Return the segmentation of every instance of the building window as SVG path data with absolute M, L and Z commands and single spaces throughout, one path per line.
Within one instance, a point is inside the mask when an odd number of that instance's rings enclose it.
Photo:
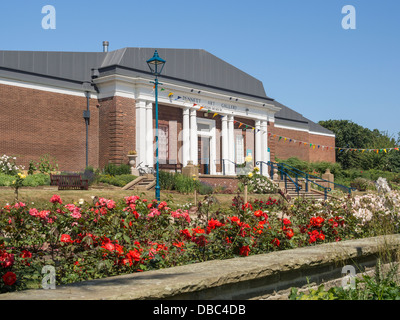
M 236 162 L 237 164 L 241 164 L 244 163 L 244 143 L 243 134 L 242 136 L 241 134 L 236 136 Z
M 168 163 L 169 155 L 169 144 L 168 125 L 159 125 L 159 162 L 162 164 L 166 164 Z

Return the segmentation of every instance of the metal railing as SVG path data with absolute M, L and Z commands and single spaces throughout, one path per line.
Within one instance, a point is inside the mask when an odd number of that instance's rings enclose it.
M 350 194 L 351 194 L 352 191 L 356 191 L 358 189 L 354 188 L 348 187 L 322 178 L 302 171 L 301 170 L 294 167 L 285 163 L 281 163 L 276 165 L 280 165 L 284 168 L 289 166 L 292 170 L 296 171 L 296 174 L 306 179 L 306 191 L 308 191 L 308 182 L 311 182 L 320 186 L 314 181 L 311 179 L 315 179 L 332 185 L 341 189 Z M 330 192 L 332 189 L 328 187 Z M 324 187 L 321 186 L 323 189 Z M 287 170 L 289 170 L 288 167 Z

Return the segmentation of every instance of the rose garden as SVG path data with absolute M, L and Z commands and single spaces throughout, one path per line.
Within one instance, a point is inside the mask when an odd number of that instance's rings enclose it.
M 185 202 L 185 197 L 173 199 L 178 194 L 164 188 L 164 195 L 169 193 L 169 197 L 159 203 L 148 193 L 116 197 L 96 196 L 96 190 L 89 190 L 94 195 L 88 200 L 65 201 L 69 191 L 56 192 L 42 202 L 25 201 L 21 195 L 13 200 L 2 204 L 0 210 L 0 289 L 1 293 L 42 287 L 43 266 L 53 266 L 56 272 L 56 284 L 59 285 L 125 274 L 165 268 L 217 259 L 225 259 L 261 254 L 269 252 L 381 235 L 398 233 L 400 225 L 400 192 L 390 189 L 381 178 L 377 189 L 323 200 L 293 199 L 289 203 L 275 193 L 266 194 L 265 190 L 254 192 L 246 203 L 240 191 L 225 194 L 230 200 L 221 204 L 217 192 L 200 193 L 196 205 Z M 12 190 L 16 196 L 25 187 L 29 174 L 24 175 L 18 167 L 10 167 L 13 171 L 11 183 L 1 190 Z M 263 179 L 256 170 L 249 176 L 253 182 Z M 198 182 L 193 181 L 195 190 Z M 47 173 L 30 173 L 36 175 Z

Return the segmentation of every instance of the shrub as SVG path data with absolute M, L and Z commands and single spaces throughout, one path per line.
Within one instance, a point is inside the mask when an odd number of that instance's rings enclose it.
M 351 181 L 350 185 L 352 188 L 356 188 L 359 191 L 366 191 L 368 188 L 370 184 L 368 180 L 363 178 L 357 178 L 352 182 Z
M 137 178 L 136 176 L 128 174 L 123 174 L 125 175 L 119 175 L 115 176 L 109 175 L 99 175 L 96 179 L 97 182 L 105 183 L 116 186 L 120 187 L 124 187 L 126 185 L 130 182 Z
M 197 189 L 199 188 L 200 182 L 177 172 L 174 176 L 174 189 L 179 192 L 185 194 L 192 193 Z
M 204 182 L 200 182 L 199 186 L 198 187 L 198 191 L 200 195 L 205 195 L 212 194 L 214 191 L 214 187 Z
M 58 170 L 58 166 L 56 158 L 52 156 L 49 154 L 45 154 L 41 156 L 38 163 L 37 164 L 37 170 L 38 170 L 42 173 L 49 173 L 53 171 Z
M 2 173 L 8 175 L 15 175 L 19 172 L 18 171 L 25 169 L 24 168 L 23 166 L 17 166 L 16 163 L 16 157 L 6 156 L 8 155 L 3 155 L 0 159 L 0 173 Z
M 277 188 L 274 184 L 268 177 L 260 175 L 258 171 L 258 168 L 254 168 L 254 170 L 246 175 L 241 175 L 238 177 L 239 181 L 239 191 L 244 191 L 244 185 L 247 184 L 248 190 L 249 193 L 264 194 L 272 194 L 277 192 Z
M 122 175 L 127 175 L 131 173 L 131 171 L 130 166 L 126 164 L 116 165 L 112 163 L 108 163 L 104 168 L 103 172 L 107 175 L 115 176 Z
M 48 185 L 50 184 L 50 179 L 49 175 L 38 173 L 40 174 L 35 174 L 26 176 L 25 180 L 24 178 L 23 186 L 28 187 L 35 187 L 39 186 Z M 0 186 L 11 186 L 13 181 L 15 180 L 15 176 L 6 175 L 4 174 L 0 174 Z
M 160 188 L 163 190 L 174 190 L 175 185 L 174 174 L 174 173 L 169 172 L 161 170 L 159 172 L 159 176 Z
M 192 193 L 200 188 L 201 188 L 199 181 L 192 178 L 184 175 L 180 173 L 175 173 L 163 171 L 159 171 L 160 185 L 161 190 L 169 190 L 173 191 L 174 190 L 184 194 Z

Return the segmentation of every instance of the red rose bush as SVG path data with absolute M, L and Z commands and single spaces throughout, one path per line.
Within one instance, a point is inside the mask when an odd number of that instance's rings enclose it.
M 229 209 L 207 212 L 207 217 L 190 216 L 187 210 L 174 209 L 165 201 L 159 203 L 155 200 L 142 199 L 138 196 L 131 196 L 117 201 L 100 197 L 92 204 L 65 203 L 59 195 L 54 195 L 45 208 L 29 207 L 21 202 L 4 206 L 0 212 L 0 292 L 33 288 L 40 288 L 43 275 L 41 271 L 44 266 L 50 265 L 55 267 L 57 285 L 129 273 L 169 267 L 208 260 L 240 257 L 317 244 L 373 235 L 369 223 L 367 231 L 363 226 L 350 198 L 345 201 L 321 201 L 297 200 L 291 205 L 272 199 L 266 201 L 256 200 L 245 204 L 240 197 L 235 197 Z M 385 211 L 383 215 L 392 226 L 398 227 L 398 208 L 390 202 L 391 215 Z M 382 225 L 382 216 L 378 220 Z

